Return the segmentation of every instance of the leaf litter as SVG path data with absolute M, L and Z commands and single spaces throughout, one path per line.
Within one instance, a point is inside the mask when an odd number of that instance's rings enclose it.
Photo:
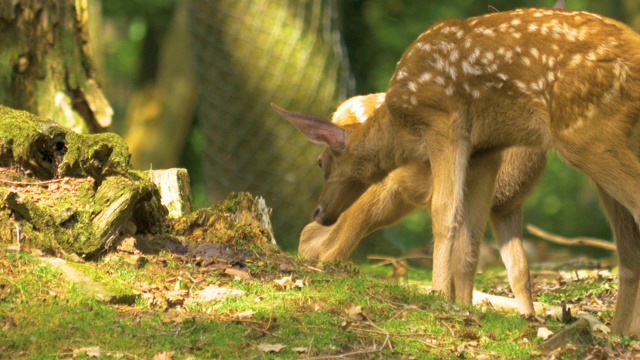
M 498 355 L 494 350 L 485 350 L 486 344 L 497 340 L 496 336 L 482 329 L 483 315 L 446 302 L 431 304 L 399 300 L 379 292 L 367 290 L 361 301 L 348 305 L 320 298 L 310 299 L 307 308 L 314 313 L 328 312 L 340 319 L 333 329 L 364 339 L 375 339 L 374 344 L 354 341 L 348 346 L 318 345 L 300 346 L 290 338 L 277 334 L 282 325 L 277 316 L 266 315 L 253 306 L 263 302 L 264 292 L 247 291 L 247 286 L 263 284 L 292 296 L 324 285 L 325 281 L 309 280 L 308 272 L 330 274 L 328 278 L 353 277 L 353 269 L 340 263 L 325 264 L 322 269 L 315 263 L 289 256 L 274 246 L 224 243 L 212 243 L 188 237 L 172 236 L 155 237 L 144 234 L 124 236 L 96 266 L 111 276 L 122 277 L 127 271 L 131 272 L 127 281 L 135 288 L 146 307 L 118 306 L 123 315 L 135 317 L 159 310 L 165 322 L 175 323 L 183 332 L 186 319 L 194 317 L 242 323 L 255 338 L 280 341 L 255 341 L 255 349 L 267 353 L 291 352 L 307 356 L 366 357 L 375 354 L 392 354 L 400 339 L 410 339 L 417 346 L 444 352 L 457 357 L 491 358 Z M 534 298 L 557 304 L 565 300 L 573 315 L 583 311 L 591 314 L 605 325 L 610 325 L 610 318 L 617 293 L 617 274 L 606 269 L 564 271 L 532 271 Z M 567 343 L 547 354 L 533 352 L 531 356 L 555 356 L 563 351 L 572 352 L 580 357 L 606 357 L 633 356 L 640 354 L 638 343 L 613 337 L 603 331 L 594 332 L 595 341 L 586 347 Z M 538 335 L 548 336 L 564 327 L 549 320 L 552 314 L 545 314 L 543 319 L 530 319 L 530 328 L 513 339 L 529 345 Z M 487 277 L 483 290 L 494 295 L 511 296 L 504 271 Z M 428 310 L 448 334 L 443 336 L 433 332 L 423 323 L 413 323 L 409 320 L 413 313 Z M 21 265 L 7 260 L 7 254 L 0 255 L 0 275 L 9 278 L 20 276 Z M 391 330 L 385 322 L 397 318 L 412 324 L 401 329 Z M 225 310 L 221 306 L 230 299 L 242 299 L 247 306 Z M 0 323 L 4 330 L 16 327 L 13 317 L 5 315 Z M 7 283 L 0 281 L 0 300 L 7 297 Z M 385 304 L 384 311 L 368 305 L 371 300 Z M 171 352 L 156 353 L 159 358 L 171 358 Z M 77 350 L 85 356 L 91 356 L 91 350 Z M 299 325 L 304 333 L 315 330 Z M 128 261 L 128 256 L 135 256 L 137 261 Z M 52 288 L 60 297 L 65 295 Z M 347 288 L 342 290 L 347 293 L 353 291 Z M 310 316 L 305 313 L 293 316 Z

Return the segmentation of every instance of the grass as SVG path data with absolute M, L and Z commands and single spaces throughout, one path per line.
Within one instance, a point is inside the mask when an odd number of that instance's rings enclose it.
M 323 272 L 299 269 L 288 275 L 300 281 L 299 285 L 281 289 L 268 279 L 236 280 L 212 271 L 165 259 L 147 264 L 140 268 L 113 261 L 83 264 L 93 267 L 92 273 L 101 272 L 140 288 L 140 284 L 156 284 L 157 292 L 144 290 L 134 305 L 109 305 L 87 297 L 64 278 L 60 272 L 29 254 L 0 251 L 0 351 L 4 358 L 51 359 L 75 357 L 89 359 L 91 349 L 98 350 L 100 358 L 149 359 L 164 352 L 171 352 L 174 359 L 235 359 L 239 358 L 272 359 L 304 358 L 319 359 L 344 357 L 365 358 L 445 359 L 486 357 L 508 359 L 545 357 L 537 349 L 536 331 L 541 324 L 535 320 L 528 320 L 515 313 L 500 312 L 447 303 L 437 294 L 425 292 L 423 286 L 429 272 L 410 270 L 403 285 L 388 277 L 388 270 L 364 266 L 358 271 L 349 266 L 329 264 Z M 172 305 L 158 305 L 158 299 L 172 292 L 184 295 L 211 285 L 243 290 L 245 294 L 207 303 L 183 301 Z M 578 296 L 600 291 L 602 284 L 595 282 L 568 286 L 564 295 L 557 291 L 547 297 Z M 615 345 L 624 348 L 637 347 L 637 342 L 624 338 Z M 575 350 L 562 358 L 582 358 L 588 350 Z M 266 352 L 262 345 L 285 345 L 279 352 Z M 564 325 L 548 319 L 544 326 L 559 330 Z M 499 282 L 500 276 L 485 276 Z

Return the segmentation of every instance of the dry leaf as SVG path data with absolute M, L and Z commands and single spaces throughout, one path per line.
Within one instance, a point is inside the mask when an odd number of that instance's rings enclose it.
M 242 311 L 244 312 L 237 313 L 234 315 L 232 316 L 235 318 L 248 318 L 253 316 L 255 312 L 251 310 L 246 310 L 248 311 Z
M 92 357 L 97 358 L 101 356 L 100 348 L 98 347 L 80 347 L 82 348 L 74 349 L 73 352 L 73 356 L 74 358 L 80 355 L 85 355 L 89 357 Z
M 280 344 L 261 344 L 257 345 L 258 350 L 265 352 L 274 352 L 278 353 L 283 349 L 287 347 L 286 345 Z
M 238 296 L 246 294 L 241 290 L 219 287 L 212 285 L 210 285 L 195 293 L 191 301 L 198 302 L 207 302 L 219 300 L 222 300 L 230 296 Z
M 172 352 L 168 352 L 164 351 L 154 355 L 153 360 L 171 360 L 173 356 L 174 353 Z
M 362 307 L 360 306 L 353 306 L 347 311 L 348 317 L 350 320 L 357 321 L 362 321 L 366 318 L 362 312 Z
M 280 279 L 273 280 L 273 282 L 278 288 L 282 289 L 303 288 L 305 284 L 303 280 L 301 279 L 293 280 L 292 276 L 286 276 Z
M 232 268 L 225 268 L 224 273 L 235 278 L 238 278 L 244 280 L 250 280 L 252 276 L 248 273 L 244 271 Z
M 547 340 L 548 338 L 554 334 L 554 333 L 547 328 L 545 327 L 539 327 L 537 333 L 537 337 L 539 337 L 543 339 L 543 340 Z
M 291 349 L 291 350 L 297 353 L 303 354 L 301 353 L 307 353 L 309 350 L 309 348 L 303 347 L 295 347 Z

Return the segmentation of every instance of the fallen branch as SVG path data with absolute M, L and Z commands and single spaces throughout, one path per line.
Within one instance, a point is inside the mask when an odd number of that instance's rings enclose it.
M 527 224 L 526 227 L 529 232 L 545 240 L 560 244 L 572 246 L 590 246 L 599 248 L 611 251 L 616 251 L 616 245 L 612 242 L 593 238 L 583 237 L 567 238 L 557 235 L 549 233 L 531 224 Z

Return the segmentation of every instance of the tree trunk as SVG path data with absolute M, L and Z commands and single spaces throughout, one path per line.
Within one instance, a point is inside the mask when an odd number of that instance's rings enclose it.
M 132 153 L 132 165 L 138 169 L 145 170 L 150 168 L 159 169 L 171 168 L 178 165 L 178 161 L 192 122 L 196 93 L 191 62 L 185 3 L 181 1 L 176 6 L 171 25 L 163 42 L 159 58 L 158 70 L 154 80 L 144 85 L 134 93 L 128 105 L 125 120 L 126 128 L 124 138 Z
M 0 20 L 4 24 L 0 29 L 0 98 L 0 103 L 13 108 L 26 110 L 70 128 L 78 132 L 99 131 L 110 126 L 113 112 L 96 79 L 96 73 L 92 59 L 92 49 L 89 37 L 87 1 L 66 0 L 32 1 L 24 0 L 0 2 Z
M 199 91 L 197 114 L 205 141 L 204 168 L 210 201 L 223 198 L 230 191 L 247 191 L 264 197 L 274 211 L 273 221 L 279 244 L 289 247 L 295 245 L 302 228 L 308 221 L 323 179 L 314 160 L 323 148 L 309 142 L 291 126 L 272 112 L 269 104 L 273 102 L 288 109 L 328 117 L 347 93 L 347 64 L 338 26 L 336 1 L 270 0 L 191 0 L 187 2 L 197 86 Z

